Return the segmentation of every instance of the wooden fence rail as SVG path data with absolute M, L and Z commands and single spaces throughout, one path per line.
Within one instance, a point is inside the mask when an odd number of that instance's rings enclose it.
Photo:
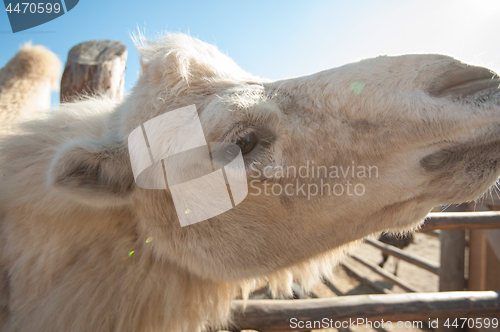
M 408 262 L 412 264 L 420 267 L 430 272 L 435 274 L 439 274 L 439 264 L 429 260 L 410 253 L 404 251 L 400 249 L 390 245 L 388 245 L 379 241 L 371 239 L 365 239 L 365 242 L 379 249 L 389 255 L 399 258 Z
M 394 285 L 396 285 L 408 292 L 421 292 L 414 287 L 403 280 L 388 272 L 379 266 L 370 262 L 367 260 L 355 254 L 354 253 L 351 257 L 383 278 Z
M 361 319 L 376 321 L 381 319 L 395 321 L 415 321 L 422 320 L 426 322 L 430 319 L 438 318 L 500 317 L 500 292 L 485 291 L 483 292 L 456 292 L 422 293 L 379 295 L 360 295 L 344 297 L 300 300 L 249 300 L 246 305 L 240 300 L 232 302 L 235 310 L 234 326 L 235 330 L 246 329 L 254 329 L 260 332 L 277 331 L 307 331 L 312 328 L 300 328 L 291 326 L 291 318 L 303 321 L 321 321 L 325 318 L 334 321 L 345 321 Z
M 421 231 L 436 230 L 446 230 L 469 229 L 485 229 L 500 228 L 500 212 L 492 211 L 486 212 L 476 212 L 472 213 L 460 212 L 430 213 L 423 226 Z
M 462 292 L 420 293 L 379 295 L 366 295 L 318 299 L 296 300 L 249 300 L 246 305 L 241 301 L 234 301 L 235 315 L 234 325 L 237 330 L 244 329 L 254 329 L 260 332 L 273 331 L 309 331 L 312 327 L 305 326 L 301 328 L 291 322 L 291 318 L 296 318 L 296 322 L 300 321 L 323 322 L 324 318 L 339 322 L 361 319 L 376 321 L 381 319 L 395 321 L 427 321 L 436 318 L 447 318 L 500 317 L 500 292 L 494 291 L 472 292 Z M 479 229 L 500 228 L 500 212 L 478 212 L 472 213 L 456 212 L 430 213 L 421 231 Z M 366 242 L 388 254 L 392 255 L 436 274 L 440 275 L 440 265 L 434 262 L 403 251 L 375 240 L 368 239 Z M 384 278 L 394 283 L 394 277 L 384 274 Z M 380 273 L 375 265 L 368 267 Z M 406 287 L 408 291 L 416 291 L 411 287 Z M 368 265 L 362 258 L 361 263 Z M 314 328 L 323 328 L 323 324 Z

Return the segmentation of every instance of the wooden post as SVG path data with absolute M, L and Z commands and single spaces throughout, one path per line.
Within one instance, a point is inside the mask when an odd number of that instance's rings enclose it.
M 439 238 L 441 243 L 440 249 L 439 291 L 460 291 L 464 290 L 466 286 L 465 281 L 465 249 L 466 245 L 465 240 L 465 230 L 441 230 Z M 464 212 L 468 210 L 468 206 L 466 203 L 456 206 L 450 206 L 447 211 L 449 212 Z
M 69 102 L 78 100 L 79 96 L 101 94 L 116 100 L 121 100 L 124 95 L 125 72 L 127 55 L 127 50 L 125 45 L 118 41 L 106 40 L 84 42 L 75 46 L 69 51 L 67 61 L 61 81 L 60 102 Z
M 464 275 L 465 267 L 465 230 L 445 230 L 440 233 L 441 249 L 441 254 L 439 274 L 439 291 L 462 291 L 465 287 L 465 279 Z
M 470 229 L 469 254 L 469 271 L 468 290 L 500 290 L 500 229 L 478 230 Z M 471 205 L 469 210 L 478 211 L 484 211 L 499 210 L 498 199 L 492 197 L 491 199 L 488 199 L 480 205 Z M 496 332 L 500 331 L 500 327 L 493 329 L 478 328 L 468 329 L 472 332 Z
M 439 291 L 463 291 L 466 285 L 465 276 L 465 249 L 466 245 L 465 240 L 465 230 L 460 229 L 454 230 L 450 230 L 442 229 L 439 236 L 440 240 L 440 259 L 439 282 Z M 435 329 L 438 332 L 461 332 L 466 331 L 466 328 L 449 326 L 448 328 L 442 325 Z M 450 206 L 445 213 L 462 212 L 468 211 L 468 206 L 466 203 L 456 206 Z
M 470 234 L 470 250 L 469 281 L 469 286 L 468 284 L 470 290 L 486 290 L 486 280 L 488 248 L 488 242 L 486 236 L 482 230 L 472 230 Z

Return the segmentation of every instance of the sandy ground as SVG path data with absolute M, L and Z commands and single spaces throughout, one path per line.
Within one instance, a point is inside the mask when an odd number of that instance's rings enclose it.
M 379 294 L 380 291 L 367 282 L 360 281 L 357 276 L 343 266 L 340 266 L 336 269 L 334 277 L 323 284 L 318 284 L 313 290 L 313 294 L 319 297 L 326 297 L 352 295 L 367 294 Z M 423 292 L 438 292 L 439 280 L 438 276 L 417 267 L 413 265 L 400 260 L 398 263 L 397 276 L 407 282 L 412 286 Z M 414 235 L 414 242 L 404 250 L 439 263 L 439 239 L 428 235 L 418 233 Z M 381 288 L 386 289 L 394 293 L 404 293 L 405 291 L 398 287 L 386 281 L 378 275 L 353 259 L 349 257 L 345 262 L 359 271 L 365 278 Z M 397 322 L 392 322 L 394 327 L 376 328 L 365 325 L 348 328 L 315 330 L 313 331 L 331 332 L 338 331 L 345 332 L 349 331 L 370 332 L 375 331 L 379 332 L 388 331 L 432 331 L 423 323 L 422 328 L 412 327 L 397 327 Z M 363 244 L 356 250 L 356 254 L 377 265 L 382 261 L 382 254 L 379 250 L 367 244 Z M 393 273 L 397 259 L 390 256 L 383 269 Z
M 374 287 L 369 283 L 362 281 L 350 271 L 342 266 L 336 268 L 334 277 L 328 280 L 323 284 L 317 284 L 313 290 L 312 297 L 328 297 L 352 295 L 367 294 L 379 294 L 381 290 Z M 438 276 L 417 267 L 413 265 L 400 260 L 398 263 L 397 276 L 407 282 L 412 286 L 423 292 L 433 292 L 438 291 Z M 414 235 L 414 243 L 403 250 L 439 263 L 440 255 L 440 244 L 438 238 L 423 234 L 418 233 Z M 394 286 L 352 258 L 347 258 L 346 263 L 353 267 L 367 279 L 379 287 L 394 293 L 406 293 L 401 288 Z M 375 331 L 379 332 L 402 331 L 431 331 L 424 323 L 421 328 L 407 327 L 397 328 L 397 322 L 393 322 L 393 327 L 378 328 L 370 327 L 366 325 L 349 328 L 315 330 L 313 331 L 331 332 L 338 331 L 345 332 L 349 331 L 370 332 Z M 363 244 L 357 249 L 355 253 L 369 261 L 378 265 L 382 260 L 382 255 L 379 250 L 367 244 Z M 390 257 L 383 268 L 391 273 L 394 272 L 396 260 L 394 257 Z
M 338 266 L 335 270 L 334 277 L 316 285 L 308 296 L 310 298 L 322 298 L 355 295 L 366 294 L 380 294 L 382 289 L 395 293 L 404 293 L 405 291 L 396 286 L 386 281 L 378 275 L 353 259 L 348 257 L 346 264 L 354 268 L 372 283 L 364 281 L 343 266 Z M 420 291 L 427 292 L 434 292 L 438 291 L 438 276 L 405 262 L 400 260 L 398 264 L 397 276 L 399 277 Z M 414 236 L 414 242 L 403 250 L 420 256 L 439 263 L 440 255 L 440 246 L 439 239 L 425 234 L 417 233 Z M 397 327 L 397 322 L 393 322 L 393 327 L 371 327 L 366 325 L 362 325 L 348 328 L 312 330 L 312 331 L 331 332 L 337 331 L 342 332 L 399 332 L 406 331 L 410 332 L 425 331 L 433 331 L 424 324 L 422 324 L 422 328 L 417 328 Z M 356 254 L 377 265 L 382 261 L 382 254 L 379 250 L 367 244 L 363 244 L 356 250 Z M 390 257 L 383 268 L 391 273 L 394 272 L 396 260 L 394 257 Z M 253 298 L 261 298 L 265 296 L 265 291 L 262 291 Z M 377 287 L 372 287 L 374 283 Z

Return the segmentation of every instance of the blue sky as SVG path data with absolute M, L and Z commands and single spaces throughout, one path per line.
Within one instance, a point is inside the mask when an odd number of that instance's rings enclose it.
M 500 0 L 443 0 L 439 1 L 419 0 L 398 1 L 394 0 L 366 1 L 227 1 L 81 0 L 77 6 L 66 14 L 52 21 L 25 31 L 12 34 L 6 12 L 0 13 L 0 67 L 4 66 L 22 44 L 28 41 L 47 46 L 64 62 L 71 47 L 84 41 L 99 39 L 116 39 L 125 43 L 129 51 L 126 76 L 126 91 L 135 83 L 139 70 L 139 56 L 131 41 L 130 33 L 139 29 L 152 37 L 164 31 L 188 33 L 204 41 L 214 44 L 231 57 L 245 70 L 259 76 L 275 79 L 304 75 L 362 59 L 383 54 L 393 55 L 409 53 L 438 53 L 450 55 L 469 63 L 486 66 L 500 72 L 500 46 L 498 34 L 498 18 L 500 14 Z M 57 94 L 53 94 L 53 103 L 57 102 Z

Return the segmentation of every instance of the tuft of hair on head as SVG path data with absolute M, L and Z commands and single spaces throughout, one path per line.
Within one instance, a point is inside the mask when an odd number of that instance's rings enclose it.
M 202 77 L 216 77 L 231 80 L 237 78 L 241 80 L 255 80 L 256 77 L 244 71 L 230 58 L 218 50 L 216 46 L 203 42 L 198 39 L 182 33 L 166 33 L 150 39 L 144 35 L 146 34 L 139 29 L 131 33 L 131 37 L 140 55 L 141 70 L 144 72 L 149 64 L 156 63 L 155 67 L 155 71 L 159 70 L 162 77 L 174 76 L 173 79 L 178 78 L 189 84 L 190 80 Z M 160 66 L 158 62 L 162 63 Z

